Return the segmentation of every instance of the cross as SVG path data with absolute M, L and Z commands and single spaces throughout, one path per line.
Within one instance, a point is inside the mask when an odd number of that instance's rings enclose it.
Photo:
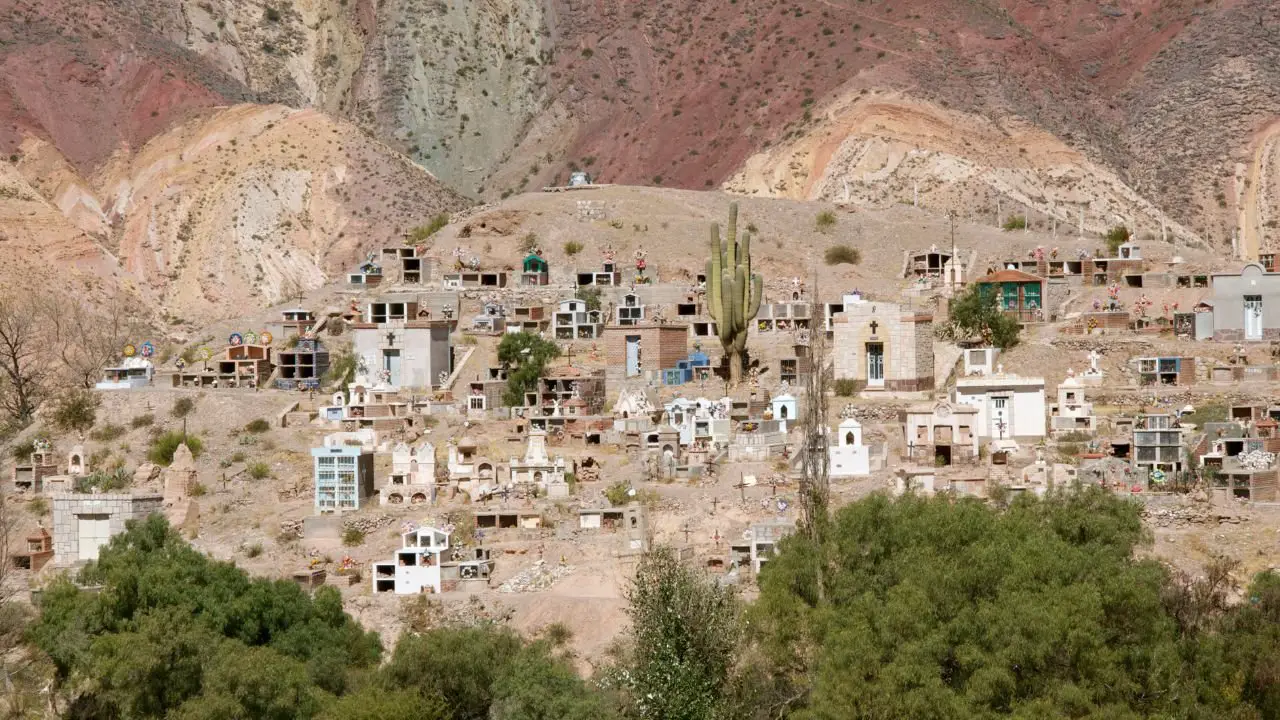
M 879 323 L 873 319 L 870 324 L 871 333 L 874 337 L 877 334 Z
M 736 486 L 740 491 L 741 498 L 742 502 L 745 502 L 745 489 L 747 486 L 744 480 L 740 480 L 740 482 Z
M 304 293 L 301 285 L 297 285 L 295 291 L 295 292 L 291 297 L 300 305 L 304 297 Z
M 713 510 L 711 514 L 715 514 L 718 507 L 719 502 L 718 497 L 712 499 Z
M 689 536 L 691 532 L 690 528 L 686 525 L 679 530 L 684 533 L 685 537 L 685 544 L 688 545 L 689 543 Z
M 386 334 L 387 344 L 390 345 L 395 345 L 395 332 L 389 332 Z

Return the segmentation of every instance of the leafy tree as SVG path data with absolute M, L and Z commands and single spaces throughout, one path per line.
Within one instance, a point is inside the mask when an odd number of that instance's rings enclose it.
M 1113 257 L 1118 253 L 1120 245 L 1129 241 L 1131 237 L 1131 233 L 1127 227 L 1123 225 L 1119 225 L 1112 228 L 1106 233 L 1105 239 L 1109 253 Z
M 413 690 L 390 690 L 379 687 L 370 687 L 356 693 L 339 698 L 320 713 L 317 720 L 452 720 L 446 704 L 439 699 L 426 697 Z
M 955 341 L 978 339 L 987 344 L 1003 349 L 1009 348 L 1017 344 L 1021 326 L 1016 319 L 1003 313 L 993 292 L 985 292 L 981 286 L 974 285 L 950 303 L 947 321 L 938 327 L 937 334 L 944 339 Z
M 601 309 L 601 298 L 602 292 L 599 287 L 589 286 L 578 286 L 575 295 L 576 299 L 582 300 L 586 303 L 587 311 L 597 311 Z
M 509 406 L 518 407 L 524 405 L 525 393 L 535 388 L 542 375 L 548 361 L 559 356 L 559 349 L 556 344 L 532 333 L 521 332 L 505 335 L 498 346 L 498 360 L 509 368 L 507 386 L 503 400 Z
M 488 717 L 489 708 L 493 701 L 493 685 L 504 666 L 519 650 L 522 644 L 519 636 L 508 630 L 484 627 L 470 628 L 441 628 L 421 635 L 401 638 L 385 671 L 385 676 L 393 686 L 417 691 L 426 696 L 437 696 L 447 699 L 455 720 L 480 720 Z
M 321 588 L 312 599 L 293 582 L 253 579 L 230 563 L 213 561 L 191 547 L 157 514 L 135 523 L 101 550 L 99 561 L 81 570 L 80 582 L 101 586 L 101 592 L 87 594 L 65 579 L 52 584 L 44 595 L 40 620 L 30 629 L 29 639 L 50 657 L 61 680 L 80 690 L 79 704 L 90 717 L 160 717 L 179 710 L 183 717 L 308 717 L 316 711 L 323 693 L 346 693 L 351 672 L 374 668 L 382 654 L 380 642 L 343 612 L 339 594 L 333 588 Z M 286 706 L 299 709 L 295 715 L 285 711 Z
M 236 642 L 223 642 L 204 669 L 202 693 L 168 716 L 177 720 L 230 720 L 234 718 L 259 718 L 265 720 L 291 720 L 314 717 L 319 707 L 320 697 L 310 680 L 304 663 L 266 647 L 246 647 Z
M 727 701 L 727 688 L 739 631 L 737 598 L 731 589 L 718 585 L 680 561 L 670 547 L 658 547 L 642 556 L 629 595 L 631 655 L 626 674 L 632 716 L 645 719 L 679 718 L 693 720 L 721 717 Z
M 830 559 L 822 601 L 816 600 L 812 541 L 800 534 L 784 540 L 781 554 L 762 571 L 760 600 L 749 612 L 753 651 L 765 659 L 755 699 L 756 716 L 811 718 L 866 717 L 957 718 L 1022 717 L 1261 717 L 1239 706 L 1249 677 L 1231 666 L 1218 639 L 1182 631 L 1161 600 L 1168 572 L 1154 559 L 1134 559 L 1134 551 L 1146 538 L 1136 504 L 1095 488 L 1041 500 L 1020 498 L 1003 508 L 970 500 L 873 497 L 843 508 L 834 516 L 824 549 Z

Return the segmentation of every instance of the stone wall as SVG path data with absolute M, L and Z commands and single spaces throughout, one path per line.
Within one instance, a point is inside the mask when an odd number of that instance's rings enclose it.
M 163 507 L 163 496 L 157 493 L 137 494 L 95 494 L 57 493 L 52 496 L 55 564 L 72 564 L 79 561 L 79 515 L 109 515 L 109 533 L 112 537 L 124 531 L 126 521 L 145 518 L 155 512 L 161 512 Z

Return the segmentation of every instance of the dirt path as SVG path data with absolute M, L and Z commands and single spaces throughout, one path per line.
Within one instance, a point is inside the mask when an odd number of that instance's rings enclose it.
M 1247 177 L 1245 190 L 1241 205 L 1238 221 L 1240 232 L 1240 253 L 1244 260 L 1257 260 L 1263 246 L 1265 218 L 1263 216 L 1264 204 L 1268 201 L 1263 185 L 1267 176 L 1267 166 L 1275 149 L 1275 144 L 1280 137 L 1280 119 L 1270 124 L 1260 132 L 1257 139 L 1252 163 Z

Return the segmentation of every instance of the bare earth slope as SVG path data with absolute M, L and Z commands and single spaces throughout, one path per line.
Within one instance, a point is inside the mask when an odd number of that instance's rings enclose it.
M 1267 0 L 1059 0 L 740 0 L 736 2 L 585 0 L 207 0 L 90 0 L 0 0 L 0 24 L 7 33 L 0 55 L 8 76 L 0 85 L 0 143 L 12 148 L 31 132 L 51 140 L 82 173 L 124 145 L 135 147 L 194 111 L 222 102 L 256 99 L 314 108 L 349 119 L 466 194 L 492 197 L 566 179 L 569 170 L 583 166 L 605 181 L 698 189 L 717 186 L 794 197 L 842 197 L 848 175 L 886 169 L 868 164 L 913 150 L 931 152 L 934 160 L 899 170 L 888 160 L 883 186 L 849 194 L 852 203 L 914 200 L 915 187 L 954 184 L 957 163 L 971 177 L 928 201 L 983 216 L 997 197 L 1047 222 L 1084 208 L 1090 228 L 1128 221 L 1225 246 L 1241 226 L 1245 249 L 1269 244 L 1267 210 L 1247 181 L 1266 161 L 1265 129 L 1279 116 L 1280 9 Z M 909 113 L 928 114 L 929 133 L 905 132 L 849 110 L 864 92 Z M 1018 142 L 1031 142 L 1024 157 L 1007 158 Z

